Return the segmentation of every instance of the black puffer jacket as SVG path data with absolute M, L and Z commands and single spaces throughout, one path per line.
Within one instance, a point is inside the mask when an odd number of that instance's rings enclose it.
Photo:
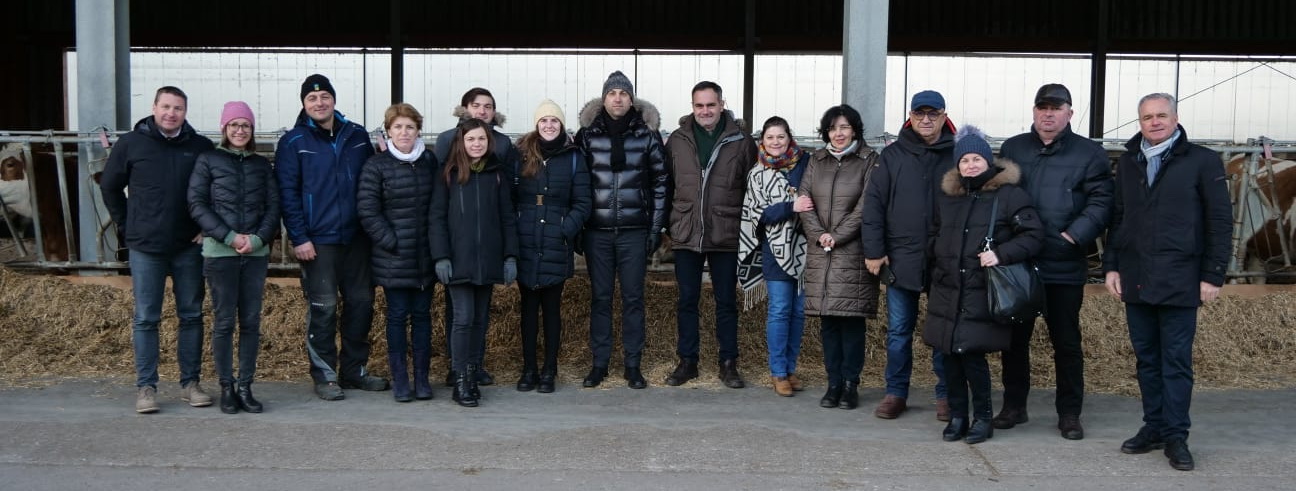
M 503 284 L 504 261 L 506 257 L 517 257 L 519 252 L 516 216 L 511 197 L 511 178 L 496 157 L 488 153 L 488 160 L 481 172 L 470 173 L 468 181 L 462 184 L 452 177 L 448 182 L 440 169 L 434 177 L 433 195 L 429 216 L 429 229 L 432 265 L 442 259 L 449 259 L 452 264 L 451 285 L 479 285 Z
M 874 173 L 865 192 L 861 232 L 864 255 L 868 259 L 888 258 L 890 274 L 880 279 L 887 284 L 912 291 L 926 290 L 929 280 L 927 251 L 928 227 L 936 211 L 936 202 L 943 176 L 953 165 L 954 127 L 947 121 L 937 141 L 929 145 L 907 123 L 901 130 L 898 140 L 881 150 L 878 169 Z
M 198 158 L 191 176 L 188 190 L 189 212 L 206 236 L 224 242 L 230 233 L 257 235 L 264 244 L 270 244 L 279 231 L 280 213 L 279 191 L 273 168 L 266 158 L 257 154 L 238 154 L 222 149 L 204 152 Z
M 200 135 L 186 122 L 175 138 L 165 138 L 156 127 L 153 117 L 149 116 L 137 122 L 132 132 L 124 134 L 112 148 L 100 180 L 104 204 L 123 235 L 128 248 L 154 254 L 170 254 L 194 245 L 192 241 L 201 230 L 189 214 L 187 193 L 191 173 L 199 155 L 214 148 L 212 141 Z M 130 186 L 132 198 L 128 200 L 124 190 Z
M 666 223 L 669 179 L 664 148 L 658 129 L 660 118 L 656 108 L 646 101 L 636 99 L 633 107 L 625 117 L 630 118 L 627 132 L 624 138 L 625 168 L 614 171 L 611 161 L 612 138 L 608 133 L 608 126 L 603 115 L 602 99 L 594 99 L 585 105 L 580 114 L 581 129 L 576 133 L 575 142 L 586 154 L 593 194 L 593 210 L 586 227 L 594 229 L 648 228 L 654 233 L 660 233 Z
M 376 284 L 388 288 L 423 288 L 433 284 L 434 278 L 431 261 L 427 218 L 432 197 L 434 175 L 437 165 L 431 151 L 425 151 L 413 162 L 401 161 L 389 151 L 376 154 L 367 160 L 361 173 L 357 198 L 358 217 L 363 228 L 372 240 L 372 269 Z
M 1002 144 L 999 155 L 1020 164 L 1023 175 L 1021 187 L 1029 193 L 1045 228 L 1043 239 L 1045 247 L 1035 259 L 1044 283 L 1079 285 L 1086 283 L 1088 269 L 1086 249 L 1104 230 L 1109 220 L 1113 199 L 1113 181 L 1110 163 L 1106 152 L 1100 144 L 1072 132 L 1069 125 L 1048 145 L 1044 145 L 1035 130 L 1012 137 Z M 1077 242 L 1073 245 L 1060 235 L 1064 231 Z
M 938 200 L 938 214 L 933 224 L 932 275 L 927 318 L 923 331 L 924 342 L 944 353 L 994 352 L 1009 349 L 1012 327 L 996 323 L 989 311 L 984 271 L 979 258 L 989 226 L 993 198 L 999 196 L 993 249 L 1001 264 L 1012 264 L 1031 259 L 1042 247 L 1042 226 L 1032 206 L 1030 196 L 1015 185 L 1020 179 L 1020 169 L 1012 162 L 999 158 L 995 163 L 1000 171 L 978 190 L 968 191 L 955 168 L 947 172 L 942 181 L 942 194 Z
M 589 216 L 591 205 L 590 179 L 583 154 L 575 146 L 569 146 L 566 150 L 548 159 L 537 175 L 530 177 L 521 176 L 519 171 L 514 193 L 518 217 L 517 225 L 520 255 L 518 266 L 518 281 L 520 286 L 535 289 L 559 284 L 572 276 L 574 271 L 573 259 L 575 240 Z

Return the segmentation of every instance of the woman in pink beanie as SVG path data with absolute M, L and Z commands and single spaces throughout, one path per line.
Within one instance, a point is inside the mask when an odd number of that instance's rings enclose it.
M 280 208 L 278 187 L 269 160 L 255 153 L 254 126 L 255 119 L 250 107 L 240 100 L 225 103 L 220 119 L 222 138 L 218 147 L 199 156 L 190 180 L 188 195 L 190 213 L 204 235 L 202 252 L 214 317 L 211 346 L 213 362 L 221 385 L 220 410 L 231 415 L 241 409 L 251 413 L 261 413 L 264 407 L 253 397 L 250 387 L 254 377 L 260 338 L 260 315 L 268 263 L 269 246 L 279 230 Z M 236 380 L 233 370 L 233 333 L 236 321 L 239 326 L 238 354 L 239 372 Z

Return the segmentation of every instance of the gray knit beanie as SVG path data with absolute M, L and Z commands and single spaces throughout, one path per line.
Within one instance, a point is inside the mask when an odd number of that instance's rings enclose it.
M 612 72 L 603 84 L 602 93 L 605 97 L 612 89 L 620 89 L 629 94 L 632 99 L 635 97 L 633 84 L 620 70 Z

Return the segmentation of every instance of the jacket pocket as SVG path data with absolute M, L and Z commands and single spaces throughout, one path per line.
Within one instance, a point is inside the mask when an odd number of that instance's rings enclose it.
M 674 243 L 681 244 L 687 242 L 695 229 L 695 225 L 692 212 L 694 205 L 692 202 L 684 201 L 678 201 L 672 204 L 672 209 L 670 214 L 669 235 Z

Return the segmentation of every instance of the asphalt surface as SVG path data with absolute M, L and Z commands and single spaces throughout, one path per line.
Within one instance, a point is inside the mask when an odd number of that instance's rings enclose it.
M 303 490 L 413 487 L 441 489 L 977 489 L 1294 489 L 1296 480 L 1296 426 L 1285 418 L 1296 401 L 1296 391 L 1197 391 L 1194 402 L 1191 444 L 1198 468 L 1191 472 L 1173 471 L 1160 451 L 1142 455 L 1122 455 L 1118 445 L 1141 425 L 1138 399 L 1104 395 L 1088 395 L 1083 418 L 1087 438 L 1073 442 L 1058 437 L 1052 391 L 1034 390 L 1029 408 L 1032 420 L 976 446 L 939 440 L 944 424 L 935 420 L 927 389 L 915 389 L 911 404 L 920 405 L 896 420 L 880 420 L 871 413 L 882 391 L 865 390 L 859 410 L 821 409 L 817 404 L 822 386 L 783 399 L 764 386 L 737 390 L 702 384 L 632 390 L 614 376 L 598 390 L 561 385 L 555 394 L 519 393 L 510 384 L 485 387 L 481 408 L 459 408 L 438 384 L 434 400 L 397 404 L 388 392 L 348 391 L 345 401 L 327 402 L 316 399 L 306 383 L 256 383 L 254 392 L 267 408 L 263 414 L 224 415 L 215 407 L 193 408 L 181 402 L 174 382 L 160 385 L 161 412 L 147 416 L 134 414 L 134 389 L 127 380 L 70 379 L 0 390 L 0 490 L 234 489 Z

